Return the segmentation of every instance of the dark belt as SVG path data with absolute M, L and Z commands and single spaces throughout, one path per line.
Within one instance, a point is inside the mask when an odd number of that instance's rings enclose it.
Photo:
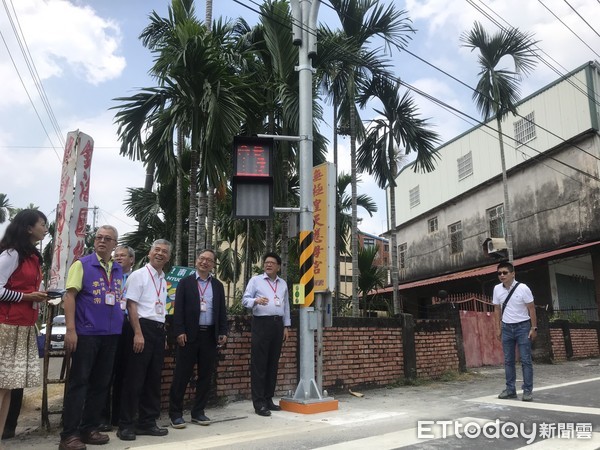
M 214 325 L 199 325 L 199 331 L 204 332 L 214 330 Z
M 521 325 L 526 323 L 530 323 L 532 321 L 529 319 L 527 320 L 515 323 L 509 323 L 503 322 L 503 324 L 510 326 L 516 326 Z
M 165 324 L 161 322 L 156 321 L 144 318 L 139 318 L 140 325 L 141 324 L 146 324 L 146 325 L 158 328 L 162 330 L 164 330 L 165 326 Z
M 283 316 L 277 315 L 264 316 L 260 316 L 254 315 L 253 318 L 256 319 L 264 320 L 277 321 L 281 321 L 283 320 Z

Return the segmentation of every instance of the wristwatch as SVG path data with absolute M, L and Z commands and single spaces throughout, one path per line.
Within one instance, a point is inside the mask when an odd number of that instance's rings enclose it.
M 537 332 L 538 331 L 538 327 L 533 327 L 533 330 Z

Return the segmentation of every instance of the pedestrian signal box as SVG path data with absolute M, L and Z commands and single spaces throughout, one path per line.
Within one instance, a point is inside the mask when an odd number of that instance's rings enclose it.
M 269 219 L 273 217 L 273 139 L 266 138 L 235 136 L 234 144 L 232 190 L 233 196 L 233 217 L 244 219 Z

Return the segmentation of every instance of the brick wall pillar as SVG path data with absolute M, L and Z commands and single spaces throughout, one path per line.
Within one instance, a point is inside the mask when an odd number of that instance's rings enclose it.
M 413 316 L 409 314 L 400 314 L 400 318 L 402 329 L 403 358 L 404 374 L 406 380 L 413 380 L 417 378 L 417 365 L 415 339 L 415 324 Z

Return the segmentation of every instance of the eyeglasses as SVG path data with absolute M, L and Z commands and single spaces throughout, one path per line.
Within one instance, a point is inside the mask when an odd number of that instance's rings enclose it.
M 498 276 L 505 275 L 509 274 L 511 272 L 507 271 L 499 271 L 497 272 Z
M 102 242 L 102 241 L 106 242 L 110 242 L 116 240 L 108 236 L 104 236 L 98 235 L 96 237 L 95 235 L 95 240 L 98 241 Z
M 264 265 L 274 265 L 279 264 L 275 261 L 266 261 L 265 260 Z
M 208 258 L 204 257 L 199 257 L 198 260 L 201 263 L 215 263 L 215 260 L 213 259 Z

